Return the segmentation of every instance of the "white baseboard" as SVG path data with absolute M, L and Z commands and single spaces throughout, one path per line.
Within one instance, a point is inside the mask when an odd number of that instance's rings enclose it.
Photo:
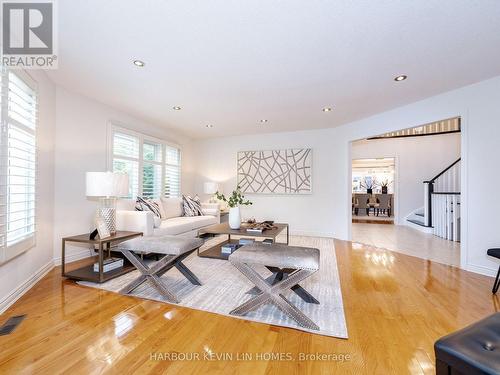
M 76 261 L 87 258 L 92 256 L 91 253 L 91 249 L 84 249 L 76 252 L 72 252 L 68 254 L 68 252 L 66 252 L 66 256 L 65 263 L 68 263 Z M 60 256 L 53 260 L 55 266 L 58 266 L 62 264 L 62 257 Z
M 0 302 L 0 314 L 2 314 L 13 304 L 21 297 L 30 289 L 41 279 L 50 271 L 54 268 L 54 264 L 52 260 L 43 266 L 13 291 Z
M 466 269 L 468 271 L 491 277 L 496 277 L 498 270 L 498 268 L 492 268 L 479 265 L 469 264 L 467 264 Z

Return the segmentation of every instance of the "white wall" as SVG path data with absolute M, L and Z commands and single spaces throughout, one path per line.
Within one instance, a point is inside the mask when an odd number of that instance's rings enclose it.
M 490 196 L 500 184 L 500 174 L 496 173 L 499 164 L 500 136 L 500 76 L 492 79 L 433 97 L 336 128 L 304 132 L 257 135 L 196 141 L 196 148 L 199 152 L 197 162 L 199 172 L 195 187 L 199 194 L 202 190 L 202 181 L 209 179 L 225 181 L 224 189 L 228 189 L 235 184 L 236 164 L 236 151 L 246 149 L 262 149 L 290 147 L 310 147 L 314 148 L 313 177 L 313 195 L 304 197 L 252 197 L 256 204 L 248 214 L 261 218 L 266 217 L 290 222 L 292 232 L 316 233 L 334 236 L 341 239 L 350 239 L 351 213 L 349 183 L 351 164 L 350 142 L 390 131 L 419 125 L 442 119 L 462 116 L 462 226 L 462 266 L 470 270 L 492 275 L 499 264 L 486 257 L 486 248 L 500 245 L 500 216 L 487 214 L 499 204 Z
M 54 150 L 55 128 L 55 86 L 42 71 L 27 71 L 38 83 L 39 103 L 39 121 L 37 129 L 38 163 L 36 206 L 36 227 L 37 231 L 36 240 L 36 246 L 0 266 L 0 313 L 31 285 L 30 281 L 40 277 L 53 267 L 53 238 L 52 234 L 53 226 L 54 180 Z
M 396 158 L 396 181 L 394 187 L 396 189 L 395 196 L 397 211 L 396 223 L 404 224 L 404 218 L 414 210 L 424 206 L 424 188 L 423 181 L 432 178 L 460 157 L 460 146 L 461 138 L 459 133 L 431 136 L 403 138 L 368 140 L 352 142 L 351 157 L 354 159 L 392 157 Z
M 331 188 L 337 179 L 330 167 L 331 146 L 332 130 L 321 130 L 294 132 L 220 138 L 201 141 L 197 141 L 194 146 L 197 151 L 197 168 L 199 174 L 196 180 L 196 192 L 203 197 L 203 181 L 217 181 L 221 183 L 223 192 L 228 195 L 236 186 L 236 155 L 238 151 L 304 147 L 313 149 L 313 166 L 312 170 L 313 190 L 311 195 L 289 196 L 261 195 L 249 194 L 245 195 L 253 202 L 252 206 L 243 208 L 242 213 L 243 218 L 254 217 L 258 220 L 271 219 L 276 221 L 289 223 L 291 233 L 308 235 L 331 236 L 335 233 L 331 222 L 332 212 L 335 208 L 332 203 Z
M 191 192 L 193 187 L 192 176 L 192 168 L 194 164 L 192 160 L 190 140 L 163 127 L 159 127 L 149 124 L 88 98 L 59 87 L 57 89 L 55 168 L 55 185 L 54 240 L 54 258 L 60 263 L 61 252 L 60 243 L 63 236 L 85 233 L 94 228 L 93 221 L 98 202 L 87 199 L 85 195 L 85 171 L 105 171 L 107 167 L 107 128 L 110 121 L 121 126 L 155 137 L 182 145 L 182 187 L 184 192 Z M 89 254 L 85 247 L 68 246 L 68 260 L 73 260 Z

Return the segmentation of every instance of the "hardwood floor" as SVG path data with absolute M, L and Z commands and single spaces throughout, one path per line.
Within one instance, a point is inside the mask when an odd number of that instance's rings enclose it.
M 58 268 L 52 271 L 5 313 L 0 318 L 0 325 L 11 315 L 27 314 L 27 318 L 12 335 L 0 336 L 0 374 L 40 373 L 53 374 L 65 373 L 80 374 L 109 373 L 177 373 L 286 374 L 434 374 L 433 344 L 436 339 L 499 310 L 500 300 L 491 294 L 492 279 L 426 260 L 368 246 L 352 246 L 349 242 L 335 241 L 338 264 L 349 336 L 347 340 L 310 334 L 290 329 L 271 326 L 135 298 L 86 287 L 61 279 Z M 300 354 L 331 354 L 329 358 L 306 361 L 299 359 Z M 243 360 L 245 356 L 253 356 L 253 360 Z

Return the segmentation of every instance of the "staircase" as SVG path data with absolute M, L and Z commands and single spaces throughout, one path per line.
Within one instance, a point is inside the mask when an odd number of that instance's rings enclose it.
M 410 213 L 406 218 L 406 224 L 419 230 L 428 233 L 453 241 L 460 241 L 460 180 L 461 160 L 460 158 L 453 163 L 433 178 L 424 182 L 424 206 Z
M 425 223 L 425 212 L 424 207 L 420 207 L 411 213 L 405 218 L 406 222 L 406 225 L 423 232 L 432 234 L 433 233 L 433 229 L 432 227 L 428 227 Z

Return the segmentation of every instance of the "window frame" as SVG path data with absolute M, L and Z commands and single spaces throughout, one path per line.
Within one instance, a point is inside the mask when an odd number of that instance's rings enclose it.
M 35 79 L 24 70 L 17 70 L 13 71 L 5 68 L 0 68 L 0 73 L 1 77 L 0 84 L 0 149 L 1 160 L 0 165 L 0 185 L 5 186 L 5 194 L 0 195 L 0 202 L 5 208 L 5 212 L 0 214 L 5 220 L 4 225 L 0 226 L 0 232 L 4 239 L 4 243 L 0 245 L 0 264 L 4 263 L 36 246 L 37 241 L 38 213 L 38 160 L 39 156 L 38 141 L 39 115 L 38 115 L 40 99 L 38 85 Z M 33 187 L 34 191 L 33 224 L 33 231 L 27 234 L 26 237 L 19 240 L 8 246 L 8 226 L 10 213 L 9 208 L 9 186 L 8 182 L 9 176 L 8 170 L 9 148 L 8 138 L 9 126 L 10 122 L 15 128 L 28 133 L 33 136 L 34 144 L 34 178 Z M 34 129 L 28 129 L 28 127 L 15 119 L 11 119 L 8 112 L 9 100 L 9 74 L 13 74 L 34 92 L 35 98 L 35 112 Z
M 144 165 L 147 164 L 159 165 L 161 168 L 161 178 L 160 197 L 167 198 L 165 197 L 166 159 L 166 147 L 169 147 L 177 149 L 179 154 L 179 162 L 177 166 L 179 169 L 179 197 L 182 193 L 182 149 L 181 145 L 174 143 L 155 137 L 136 131 L 130 129 L 116 121 L 110 121 L 108 124 L 107 139 L 107 160 L 106 164 L 109 171 L 113 171 L 113 162 L 115 157 L 136 162 L 138 162 L 138 182 L 137 195 L 141 197 L 143 196 L 143 185 Z M 114 154 L 114 133 L 122 133 L 137 138 L 139 142 L 138 159 L 124 156 L 119 156 Z M 144 143 L 147 142 L 160 144 L 162 148 L 161 155 L 162 157 L 160 162 L 147 160 L 144 159 Z M 128 199 L 136 199 L 136 197 L 132 197 Z

